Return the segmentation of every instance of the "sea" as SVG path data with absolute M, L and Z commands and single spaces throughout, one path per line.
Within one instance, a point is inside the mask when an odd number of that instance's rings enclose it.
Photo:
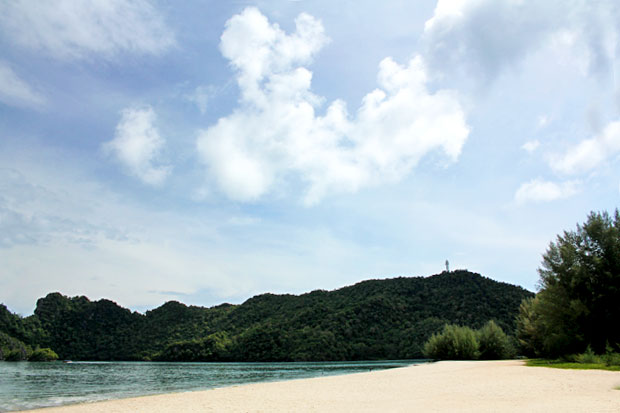
M 0 362 L 0 412 L 5 412 L 80 403 L 166 393 L 193 391 L 257 382 L 277 381 L 333 375 L 338 375 L 408 366 L 425 362 L 425 360 L 399 360 L 395 361 L 315 362 L 259 363 L 191 363 L 133 362 Z

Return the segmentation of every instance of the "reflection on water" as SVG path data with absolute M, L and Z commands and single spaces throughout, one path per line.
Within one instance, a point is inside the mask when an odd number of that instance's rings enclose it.
M 23 362 L 16 363 L 0 362 L 0 411 L 9 411 L 151 394 L 206 389 L 253 382 L 285 380 L 356 372 L 405 366 L 421 362 L 413 360 L 400 361 L 286 363 L 192 363 L 114 362 L 33 363 Z

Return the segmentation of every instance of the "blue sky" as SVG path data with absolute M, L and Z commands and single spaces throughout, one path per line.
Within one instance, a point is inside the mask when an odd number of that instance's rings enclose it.
M 534 290 L 542 254 L 556 235 L 584 221 L 590 211 L 616 209 L 620 192 L 620 99 L 618 58 L 620 51 L 620 10 L 615 2 L 498 0 L 345 2 L 309 1 L 91 1 L 50 0 L 45 2 L 15 1 L 0 3 L 0 301 L 19 314 L 30 314 L 38 298 L 52 291 L 114 300 L 140 312 L 172 299 L 205 306 L 228 302 L 238 303 L 261 292 L 300 293 L 316 289 L 332 289 L 370 278 L 430 275 L 443 271 L 444 262 Z

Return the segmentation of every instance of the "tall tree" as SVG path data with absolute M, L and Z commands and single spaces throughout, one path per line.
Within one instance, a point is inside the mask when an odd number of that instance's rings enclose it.
M 566 231 L 551 243 L 543 258 L 542 266 L 539 270 L 541 289 L 535 300 L 522 306 L 518 322 L 518 332 L 520 340 L 534 346 L 536 354 L 551 356 L 583 351 L 589 345 L 596 352 L 602 353 L 609 344 L 617 349 L 620 345 L 620 330 L 617 325 L 620 320 L 620 229 L 620 215 L 617 209 L 613 217 L 606 212 L 590 213 L 585 224 L 577 226 L 576 231 Z M 531 343 L 535 339 L 538 343 Z

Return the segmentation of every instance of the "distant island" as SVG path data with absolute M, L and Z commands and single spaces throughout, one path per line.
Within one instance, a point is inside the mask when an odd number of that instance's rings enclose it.
M 61 359 L 80 360 L 237 361 L 324 361 L 422 358 L 424 342 L 448 324 L 480 328 L 491 319 L 509 335 L 514 335 L 519 307 L 523 299 L 535 297 L 533 293 L 518 286 L 495 281 L 464 269 L 425 277 L 404 277 L 381 280 L 370 280 L 332 291 L 319 290 L 297 296 L 266 294 L 256 296 L 239 305 L 224 304 L 210 308 L 188 306 L 173 300 L 143 315 L 121 307 L 109 300 L 90 301 L 86 296 L 68 298 L 60 293 L 51 293 L 37 301 L 34 315 L 24 318 L 10 312 L 4 305 L 0 305 L 0 359 L 17 360 L 32 358 L 37 351 L 41 358 L 48 349 Z

